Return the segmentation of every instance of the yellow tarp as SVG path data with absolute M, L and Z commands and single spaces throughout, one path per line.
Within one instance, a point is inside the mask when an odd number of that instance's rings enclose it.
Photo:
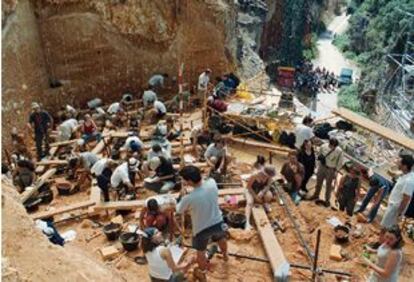
M 236 97 L 240 98 L 241 99 L 250 101 L 251 100 L 254 98 L 253 95 L 248 92 L 248 89 L 246 83 L 240 83 L 238 87 L 237 88 L 236 93 Z

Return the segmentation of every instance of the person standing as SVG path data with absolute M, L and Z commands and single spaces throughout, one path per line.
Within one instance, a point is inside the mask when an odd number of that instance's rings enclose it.
M 391 189 L 391 183 L 382 177 L 376 174 L 372 170 L 368 172 L 369 182 L 370 187 L 367 193 L 362 201 L 361 206 L 357 209 L 356 213 L 360 213 L 364 212 L 367 206 L 374 197 L 373 203 L 370 210 L 368 214 L 368 223 L 371 223 L 375 218 L 379 209 L 380 205 L 382 201 L 389 193 Z
M 48 131 L 52 128 L 53 122 L 52 118 L 48 112 L 44 110 L 42 110 L 39 104 L 34 102 L 32 104 L 32 108 L 33 112 L 31 114 L 29 118 L 29 122 L 27 125 L 30 131 L 34 131 L 35 141 L 36 144 L 37 158 L 39 161 L 48 154 L 49 148 L 49 140 Z M 43 150 L 43 142 L 45 145 L 45 150 Z
M 339 205 L 339 209 L 342 211 L 346 210 L 348 217 L 353 215 L 354 208 L 360 194 L 360 186 L 361 182 L 359 174 L 354 167 L 349 167 L 349 173 L 342 177 L 338 186 L 337 197 Z
M 323 182 L 326 182 L 325 201 L 325 206 L 328 207 L 330 206 L 330 200 L 333 187 L 333 181 L 336 179 L 338 171 L 342 168 L 343 164 L 343 158 L 344 158 L 342 149 L 339 147 L 339 143 L 337 139 L 331 138 L 328 143 L 324 144 L 320 148 L 318 159 L 319 163 L 317 174 L 316 186 L 314 194 L 310 198 L 309 200 L 319 200 L 319 196 L 322 188 Z
M 388 205 L 381 222 L 381 227 L 387 228 L 392 226 L 398 224 L 398 219 L 405 214 L 410 202 L 414 192 L 414 172 L 412 172 L 412 168 L 414 164 L 414 160 L 412 156 L 408 155 L 401 155 L 398 164 L 399 169 L 404 173 L 398 179 L 396 183 L 389 196 Z
M 206 256 L 206 249 L 210 240 L 217 242 L 223 255 L 224 260 L 228 261 L 226 233 L 228 227 L 223 221 L 222 214 L 218 204 L 218 188 L 215 180 L 211 178 L 203 180 L 199 168 L 190 165 L 183 168 L 180 172 L 184 186 L 190 186 L 194 188 L 191 193 L 184 195 L 184 189 L 180 192 L 181 198 L 176 207 L 176 213 L 182 214 L 186 211 L 190 211 L 193 231 L 193 238 L 192 247 L 197 250 L 197 262 L 200 270 L 199 274 L 205 275 L 208 266 L 208 262 Z
M 303 143 L 298 155 L 298 161 L 303 165 L 304 169 L 304 177 L 301 184 L 300 190 L 304 192 L 305 194 L 308 192 L 307 185 L 310 179 L 313 175 L 315 170 L 316 162 L 316 158 L 312 142 L 309 140 L 305 140 Z
M 313 120 L 310 116 L 307 116 L 303 118 L 302 124 L 297 125 L 295 129 L 295 138 L 296 136 L 295 143 L 295 147 L 299 150 L 300 150 L 305 140 L 312 140 L 314 137 L 313 129 L 311 127 Z
M 207 91 L 209 82 L 210 81 L 210 77 L 212 72 L 211 69 L 206 69 L 205 71 L 201 73 L 198 79 L 198 83 L 197 88 L 198 91 L 203 94 Z
M 384 242 L 379 246 L 378 250 L 369 250 L 377 253 L 377 262 L 373 263 L 372 261 L 365 257 L 362 258 L 360 262 L 365 265 L 372 270 L 367 282 L 398 282 L 398 280 L 402 259 L 403 254 L 402 249 L 404 242 L 402 236 L 401 231 L 398 226 L 394 226 L 387 229 L 384 235 Z

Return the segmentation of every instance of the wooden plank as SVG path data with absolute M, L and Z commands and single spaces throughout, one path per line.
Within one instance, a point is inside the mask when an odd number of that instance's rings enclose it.
M 208 164 L 205 162 L 199 162 L 195 163 L 189 163 L 184 165 L 190 165 L 195 166 L 199 168 L 203 168 L 208 167 Z M 180 169 L 180 165 L 178 164 L 174 164 L 173 166 L 176 170 Z
M 230 141 L 246 145 L 272 150 L 286 152 L 290 152 L 294 150 L 288 147 L 267 143 L 256 141 L 246 139 L 242 138 L 231 137 L 227 139 L 231 140 Z
M 49 151 L 50 157 L 51 158 L 53 158 L 57 151 L 58 151 L 59 147 L 52 147 L 52 149 L 51 147 Z M 38 174 L 43 173 L 45 169 L 45 166 L 37 166 L 35 170 L 35 173 Z
M 398 133 L 391 129 L 385 127 L 371 120 L 361 116 L 347 109 L 343 108 L 340 108 L 332 110 L 332 114 L 333 113 L 343 118 L 356 125 L 376 134 L 393 142 L 410 150 L 414 150 L 414 140 L 404 136 Z
M 31 216 L 33 220 L 46 218 L 51 217 L 57 215 L 75 210 L 89 207 L 94 205 L 95 203 L 89 200 L 85 201 L 74 204 L 61 207 L 51 211 L 46 211 L 33 214 Z
M 91 152 L 97 154 L 97 155 L 100 154 L 105 147 L 105 142 L 107 142 L 110 140 L 106 140 L 102 139 L 98 144 L 96 144 L 95 148 L 93 148 Z M 111 137 L 105 137 L 105 139 L 109 139 Z
M 32 189 L 27 190 L 21 194 L 21 202 L 23 203 L 28 200 L 31 196 L 35 194 L 42 185 L 52 176 L 56 173 L 56 169 L 54 168 L 47 170 L 44 174 L 39 177 L 36 182 Z
M 92 186 L 91 189 L 90 197 L 89 199 L 96 204 L 99 204 L 101 201 L 101 190 L 100 188 L 96 186 Z
M 40 161 L 36 163 L 36 166 L 42 166 L 59 165 L 67 165 L 69 161 L 65 160 L 53 159 L 55 160 L 48 160 Z
M 252 210 L 252 214 L 258 230 L 261 239 L 271 266 L 273 273 L 274 277 L 274 281 L 287 281 L 288 276 L 289 272 L 290 266 L 288 262 L 278 241 L 277 240 L 268 218 L 263 208 L 264 207 L 254 207 Z
M 110 209 L 123 210 L 140 209 L 145 205 L 146 199 L 144 200 L 122 201 L 106 202 L 102 202 L 94 207 L 96 211 L 97 210 L 106 210 Z M 219 190 L 219 196 L 222 197 L 228 195 L 243 195 L 245 192 L 245 188 L 235 188 L 233 189 L 225 189 Z M 225 204 L 224 198 L 219 198 L 219 204 Z M 176 198 L 179 196 L 179 193 L 173 193 L 172 196 Z M 239 200 L 243 200 L 245 196 L 241 196 Z

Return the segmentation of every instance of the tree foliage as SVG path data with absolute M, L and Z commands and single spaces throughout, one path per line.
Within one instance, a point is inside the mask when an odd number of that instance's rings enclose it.
M 346 34 L 335 41 L 336 45 L 345 52 L 350 52 L 354 53 L 356 60 L 360 64 L 362 72 L 362 89 L 366 89 L 374 86 L 380 88 L 384 80 L 384 76 L 387 66 L 386 55 L 390 53 L 402 53 L 409 48 L 407 41 L 408 36 L 414 37 L 414 18 L 409 13 L 414 14 L 414 0 L 375 0 L 355 1 L 355 0 L 350 3 L 356 9 L 350 19 L 350 25 Z

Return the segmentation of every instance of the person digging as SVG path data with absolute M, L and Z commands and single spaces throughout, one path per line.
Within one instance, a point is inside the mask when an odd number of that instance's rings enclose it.
M 193 236 L 192 247 L 197 250 L 197 258 L 198 268 L 194 273 L 200 281 L 206 281 L 206 274 L 208 267 L 208 260 L 206 254 L 207 246 L 210 240 L 217 242 L 221 251 L 224 260 L 228 262 L 227 245 L 227 241 L 226 236 L 228 227 L 223 221 L 222 213 L 218 204 L 218 188 L 215 180 L 211 178 L 207 179 L 203 179 L 199 168 L 190 165 L 185 167 L 180 171 L 180 175 L 185 186 L 190 186 L 194 188 L 191 193 L 185 195 L 185 189 L 181 189 L 180 196 L 176 209 L 177 214 L 182 214 L 188 210 L 191 215 Z

